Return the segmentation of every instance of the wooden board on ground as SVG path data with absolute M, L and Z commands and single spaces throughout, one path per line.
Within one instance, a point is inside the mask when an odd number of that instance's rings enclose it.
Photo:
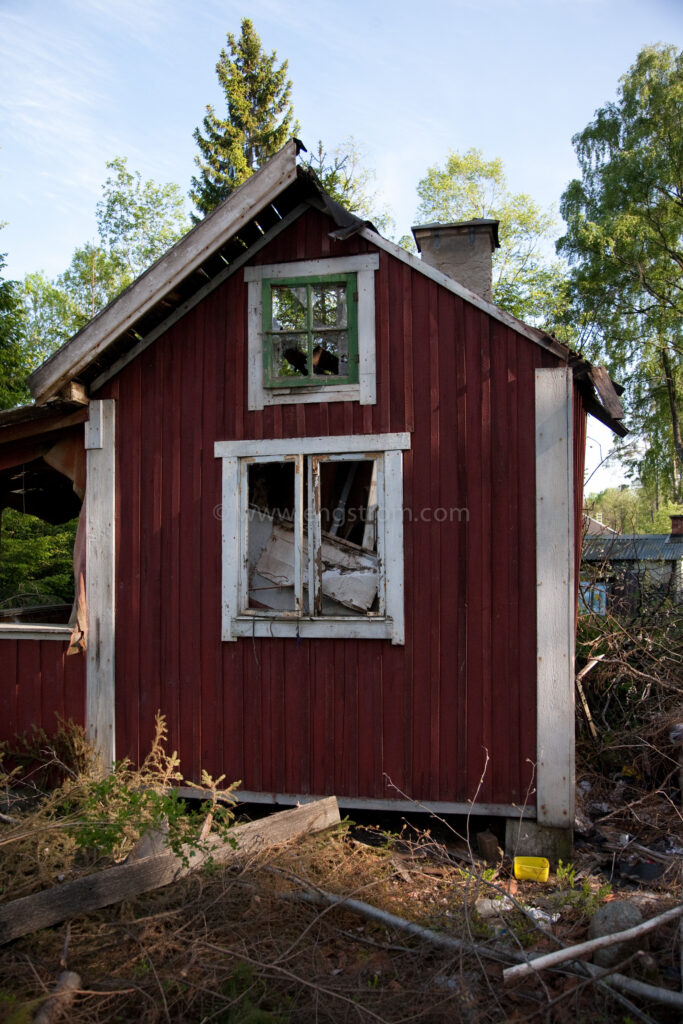
M 200 851 L 187 847 L 183 848 L 183 856 L 177 856 L 171 851 L 113 867 L 0 906 L 0 944 L 81 914 L 132 898 L 176 881 L 211 860 L 215 864 L 223 864 L 231 859 L 247 856 L 306 834 L 321 831 L 341 821 L 336 797 L 330 797 L 274 814 L 264 819 L 236 826 L 230 830 L 230 842 L 216 841 Z

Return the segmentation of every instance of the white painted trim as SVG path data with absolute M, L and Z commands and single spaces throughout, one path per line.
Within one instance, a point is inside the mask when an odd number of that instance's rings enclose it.
M 261 281 L 265 279 L 279 279 L 295 277 L 305 277 L 336 274 L 343 274 L 364 271 L 371 272 L 379 269 L 379 254 L 372 253 L 342 257 L 323 258 L 249 267 L 245 268 L 244 277 L 246 282 Z
M 207 258 L 251 220 L 259 210 L 277 198 L 286 188 L 297 180 L 297 142 L 291 139 L 283 148 L 144 273 L 124 292 L 35 371 L 28 380 L 31 390 L 38 403 L 44 402 L 89 364 L 112 340 L 130 327 Z
M 262 323 L 262 287 L 259 281 L 254 280 L 247 283 L 248 312 L 247 317 L 248 354 L 248 409 L 253 411 L 262 409 L 266 403 L 266 397 L 263 385 L 263 346 Z
M 546 350 L 550 351 L 566 362 L 571 354 L 567 348 L 542 331 L 523 322 L 465 287 L 452 278 L 433 267 L 423 260 L 368 228 L 363 227 L 359 232 L 362 237 L 407 265 L 478 308 Z
M 240 489 L 241 468 L 239 457 L 224 457 L 222 464 L 222 500 L 221 511 L 222 533 L 222 640 L 227 641 L 236 639 L 232 631 L 232 624 L 240 609 L 239 581 L 240 577 L 239 567 L 241 563 L 243 546 L 241 522 L 245 517 L 241 514 Z
M 378 453 L 389 451 L 410 449 L 411 443 L 410 434 L 406 432 L 398 433 L 349 435 L 230 441 L 214 442 L 214 453 L 216 458 L 236 457 L 241 458 L 257 458 L 263 456 L 320 455 L 335 454 L 350 454 L 359 452 Z
M 88 623 L 88 638 L 86 670 L 86 734 L 100 754 L 103 766 L 109 768 L 115 760 L 115 547 L 116 536 L 115 477 L 115 400 L 92 400 L 89 407 L 90 420 L 85 424 L 85 440 L 87 473 L 86 496 L 86 600 Z
M 404 589 L 404 541 L 403 518 L 403 465 L 402 450 L 386 451 L 384 462 L 384 488 L 385 496 L 384 509 L 379 511 L 384 520 L 384 577 L 386 581 L 385 602 L 386 616 L 393 622 L 392 643 L 401 645 L 405 644 L 404 626 L 405 610 Z
M 262 617 L 242 615 L 232 620 L 230 628 L 231 634 L 230 639 L 255 637 L 260 638 L 296 638 L 393 639 L 394 627 L 388 619 L 373 619 L 357 618 L 353 616 L 334 618 L 327 616 L 317 619 L 283 619 L 272 616 Z
M 350 797 L 339 795 L 337 797 L 340 808 L 382 811 L 394 811 L 437 814 L 478 815 L 494 817 L 533 818 L 535 813 L 532 807 L 522 809 L 516 805 L 441 801 L 423 801 L 404 799 L 393 799 Z M 318 795 L 252 791 L 239 789 L 233 792 L 239 803 L 281 804 L 286 805 L 306 804 L 321 799 Z M 189 788 L 181 789 L 182 795 L 191 797 L 194 791 Z
M 45 640 L 69 641 L 72 634 L 72 627 L 64 626 L 57 624 L 47 624 L 43 625 L 32 623 L 2 623 L 0 627 L 0 641 L 4 639 Z
M 574 820 L 574 612 L 575 606 L 574 583 L 573 402 L 572 372 L 568 367 L 535 370 L 537 641 L 537 818 L 539 824 L 572 829 Z
M 357 281 L 358 303 L 357 307 L 358 325 L 358 350 L 359 400 L 361 405 L 376 405 L 376 350 L 375 327 L 376 320 L 374 271 L 379 267 L 379 256 L 375 254 L 377 265 L 372 269 L 359 269 L 357 273 Z
M 404 644 L 403 512 L 402 450 L 410 448 L 410 435 L 406 433 L 215 442 L 215 457 L 223 459 L 222 480 L 222 639 L 227 642 L 242 637 L 301 637 L 306 638 L 325 637 L 390 639 L 395 644 Z M 246 585 L 247 527 L 246 460 L 263 460 L 281 458 L 353 454 L 374 455 L 378 460 L 378 497 L 384 496 L 378 511 L 378 558 L 382 566 L 380 607 L 384 606 L 383 614 L 372 616 L 279 617 L 275 614 L 245 613 L 244 589 Z M 311 576 L 317 518 L 309 522 L 307 563 L 309 601 L 314 588 Z M 309 501 L 314 491 L 311 463 L 309 459 Z M 299 575 L 299 586 L 303 585 L 303 571 Z M 300 488 L 304 483 L 300 466 Z
M 357 401 L 363 405 L 376 404 L 375 272 L 379 269 L 379 253 L 245 267 L 244 274 L 248 295 L 248 409 L 254 411 L 273 405 L 347 401 Z M 337 273 L 356 273 L 358 326 L 358 383 L 320 386 L 310 385 L 287 388 L 268 388 L 263 385 L 262 280 L 324 275 Z

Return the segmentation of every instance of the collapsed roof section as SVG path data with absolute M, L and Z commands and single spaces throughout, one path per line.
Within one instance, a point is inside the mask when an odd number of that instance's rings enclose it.
M 82 423 L 89 417 L 87 407 L 76 403 L 57 400 L 46 406 L 29 406 L 0 413 L 0 515 L 4 507 L 32 515 L 54 525 L 69 521 L 79 514 L 85 483 L 83 433 Z
M 351 214 L 326 194 L 312 170 L 296 165 L 299 152 L 305 148 L 299 140 L 293 139 L 188 233 L 80 331 L 52 355 L 29 377 L 29 386 L 39 406 L 68 393 L 64 390 L 79 384 L 91 396 L 176 321 L 247 262 L 277 234 L 312 206 L 328 214 L 336 226 L 330 237 L 346 238 L 356 233 L 504 323 L 572 366 L 586 409 L 622 437 L 628 432 L 621 423 L 623 412 L 616 388 L 604 370 L 593 367 L 551 336 L 520 321 L 378 234 L 371 223 Z M 5 419 L 0 413 L 0 430 Z

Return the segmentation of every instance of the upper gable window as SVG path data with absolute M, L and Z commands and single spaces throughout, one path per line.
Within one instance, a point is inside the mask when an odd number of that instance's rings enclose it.
M 245 268 L 245 277 L 249 291 L 249 408 L 255 410 L 271 404 L 331 401 L 357 401 L 361 404 L 374 404 L 376 399 L 374 274 L 380 264 L 378 254 L 365 255 Z

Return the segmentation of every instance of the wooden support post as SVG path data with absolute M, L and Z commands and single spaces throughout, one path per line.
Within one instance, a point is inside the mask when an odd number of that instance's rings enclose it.
M 100 400 L 89 403 L 90 419 L 85 425 L 85 442 L 87 461 L 86 504 L 86 597 L 88 628 L 86 683 L 86 731 L 88 739 L 98 751 L 104 768 L 109 769 L 115 760 L 115 463 L 115 400 Z
M 572 830 L 574 817 L 574 646 L 575 642 L 573 445 L 572 374 L 568 367 L 535 370 L 536 472 L 537 674 L 537 821 L 540 826 Z

